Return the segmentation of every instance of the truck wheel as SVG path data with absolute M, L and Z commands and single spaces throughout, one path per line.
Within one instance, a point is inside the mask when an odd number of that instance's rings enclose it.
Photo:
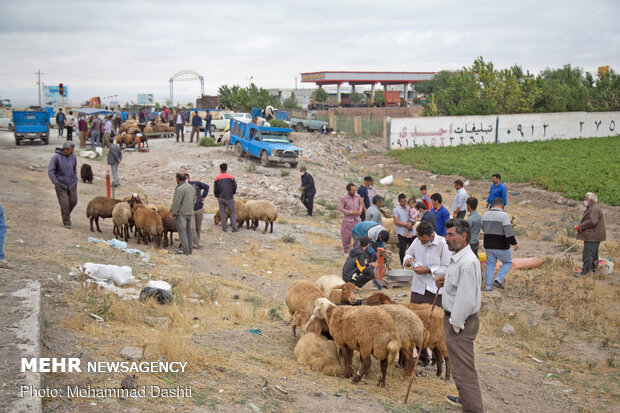
M 44 144 L 47 145 L 49 144 L 49 138 L 44 138 L 43 141 Z
M 260 157 L 261 163 L 261 165 L 264 167 L 269 167 L 270 163 L 267 152 L 264 149 L 261 153 L 261 159 Z
M 304 127 L 303 123 L 300 122 L 295 125 L 295 131 L 300 132 L 304 131 Z
M 21 142 L 21 140 L 16 138 L 15 140 L 16 146 L 20 146 Z
M 292 162 L 291 164 L 290 162 L 290 167 L 292 168 L 296 168 L 298 164 L 297 162 Z
M 242 148 L 242 146 L 240 142 L 237 142 L 235 145 L 235 153 L 237 157 L 241 158 L 244 156 L 244 152 Z

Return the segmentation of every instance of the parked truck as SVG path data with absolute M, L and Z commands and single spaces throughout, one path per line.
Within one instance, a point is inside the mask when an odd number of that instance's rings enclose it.
M 37 139 L 41 139 L 45 145 L 49 144 L 50 129 L 49 114 L 45 111 L 38 110 L 40 111 L 13 111 L 13 116 L 14 136 L 16 145 L 20 145 L 22 140 L 27 139 L 31 141 Z
M 289 120 L 291 122 L 291 126 L 295 129 L 294 130 L 300 132 L 305 130 L 316 131 L 320 130 L 324 124 L 327 129 L 329 126 L 328 122 L 323 121 L 319 120 L 313 112 L 307 112 L 305 118 L 291 116 Z
M 240 158 L 248 154 L 253 157 L 259 158 L 262 166 L 267 167 L 272 163 L 288 163 L 291 168 L 296 168 L 301 159 L 302 153 L 301 149 L 291 144 L 289 136 L 292 131 L 290 128 L 280 128 L 260 126 L 253 123 L 232 119 L 230 122 L 230 143 L 234 148 L 235 154 Z

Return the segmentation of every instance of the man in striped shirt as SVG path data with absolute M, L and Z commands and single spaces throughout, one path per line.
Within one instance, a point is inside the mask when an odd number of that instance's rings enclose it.
M 504 210 L 504 202 L 502 198 L 495 198 L 493 202 L 493 207 L 482 216 L 482 226 L 484 234 L 484 246 L 486 253 L 486 269 L 485 273 L 486 287 L 486 291 L 491 291 L 494 286 L 500 289 L 504 289 L 503 282 L 512 264 L 512 257 L 510 246 L 513 245 L 515 251 L 518 250 L 518 246 L 510 219 L 508 215 Z M 498 259 L 502 264 L 494 282 L 494 275 L 496 264 Z

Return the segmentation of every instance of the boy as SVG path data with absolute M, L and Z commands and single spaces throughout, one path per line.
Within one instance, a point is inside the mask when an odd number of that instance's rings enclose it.
M 427 186 L 422 184 L 419 188 L 421 196 L 421 201 L 426 205 L 426 209 L 429 210 L 431 209 L 431 200 L 427 193 Z

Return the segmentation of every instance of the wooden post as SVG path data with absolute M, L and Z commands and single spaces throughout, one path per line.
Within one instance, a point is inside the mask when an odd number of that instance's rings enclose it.
M 359 116 L 354 116 L 354 134 L 355 136 L 359 136 L 360 134 L 360 123 L 361 117 Z
M 386 147 L 387 145 L 387 116 L 384 116 L 383 121 L 383 142 Z

